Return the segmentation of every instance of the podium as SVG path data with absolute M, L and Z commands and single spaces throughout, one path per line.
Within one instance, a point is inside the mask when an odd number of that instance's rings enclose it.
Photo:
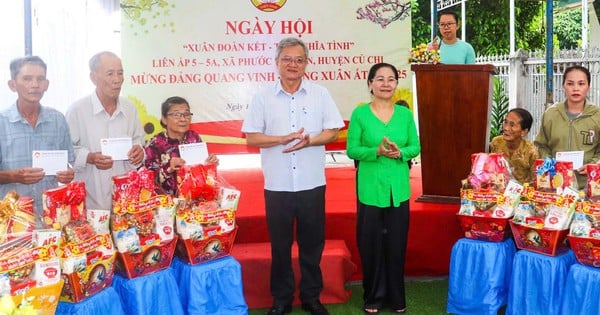
M 473 65 L 414 64 L 410 67 L 415 72 L 418 108 L 419 133 L 421 148 L 421 165 L 423 194 L 416 201 L 442 203 L 459 203 L 460 182 L 470 173 L 470 157 L 471 153 L 487 152 L 489 145 L 489 120 L 492 104 L 493 75 L 496 68 L 491 64 Z

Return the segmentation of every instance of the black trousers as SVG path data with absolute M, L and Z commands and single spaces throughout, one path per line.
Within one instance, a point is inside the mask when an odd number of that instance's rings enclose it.
M 295 229 L 299 252 L 299 260 L 301 275 L 299 288 L 300 292 L 300 298 L 303 303 L 308 303 L 318 300 L 323 287 L 323 283 L 320 263 L 325 241 L 325 185 L 310 190 L 295 192 L 264 191 L 267 223 L 271 242 L 271 252 L 272 258 L 270 283 L 271 293 L 274 299 L 273 305 L 287 305 L 292 303 L 294 297 L 295 285 L 294 273 L 292 268 L 291 247 L 294 240 L 294 231 Z
M 409 201 L 404 201 L 397 207 L 380 208 L 359 203 L 357 218 L 357 244 L 363 268 L 364 308 L 381 309 L 384 305 L 396 310 L 406 308 L 404 276 L 404 268 L 409 225 Z

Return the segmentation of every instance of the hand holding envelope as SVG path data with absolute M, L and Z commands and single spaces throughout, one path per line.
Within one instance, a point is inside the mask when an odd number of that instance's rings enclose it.
M 57 175 L 57 172 L 64 171 L 68 169 L 68 150 L 38 150 L 32 152 L 32 168 L 42 168 L 46 176 L 52 176 Z
M 573 170 L 577 171 L 577 170 L 583 166 L 584 152 L 585 151 L 561 151 L 556 153 L 556 160 L 559 161 L 563 161 L 572 162 L 573 164 Z
M 128 154 L 132 147 L 132 137 L 123 137 L 121 138 L 103 138 L 100 140 L 101 148 L 102 155 L 109 156 L 115 161 L 122 160 L 129 160 Z
M 207 146 L 205 142 L 200 142 L 196 143 L 184 144 L 179 145 L 180 157 L 184 160 L 186 165 L 190 165 L 205 164 L 206 159 L 209 157 Z

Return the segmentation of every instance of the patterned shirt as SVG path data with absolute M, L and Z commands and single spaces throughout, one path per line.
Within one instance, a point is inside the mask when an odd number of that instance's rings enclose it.
M 26 167 L 32 167 L 32 150 L 68 150 L 68 163 L 73 163 L 75 159 L 68 126 L 63 114 L 54 109 L 42 106 L 34 128 L 21 116 L 15 103 L 0 113 L 0 170 L 14 170 Z M 0 198 L 4 197 L 7 193 L 14 190 L 22 196 L 33 197 L 35 213 L 41 218 L 42 210 L 42 191 L 57 187 L 58 183 L 55 176 L 45 176 L 42 180 L 33 184 L 10 183 L 0 185 Z
M 493 138 L 490 144 L 490 152 L 495 153 L 503 153 L 510 165 L 512 173 L 515 179 L 521 183 L 532 183 L 534 179 L 533 174 L 533 168 L 535 160 L 539 158 L 538 150 L 532 142 L 522 139 L 518 148 L 511 153 L 502 135 Z
M 155 179 L 157 186 L 161 189 L 160 193 L 175 195 L 178 187 L 176 171 L 168 172 L 170 161 L 172 157 L 180 157 L 179 144 L 186 144 L 202 142 L 200 136 L 191 129 L 185 132 L 182 142 L 168 137 L 165 131 L 159 133 L 149 140 L 145 148 L 146 158 L 145 163 L 145 167 L 155 172 Z

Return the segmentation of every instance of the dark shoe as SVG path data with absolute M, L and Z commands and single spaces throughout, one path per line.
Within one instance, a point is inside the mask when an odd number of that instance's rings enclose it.
M 379 314 L 379 310 L 377 309 L 364 309 L 364 313 L 370 315 L 377 315 Z
M 309 312 L 312 315 L 329 315 L 328 311 L 323 305 L 320 301 L 317 300 L 309 303 L 303 303 L 302 305 L 302 309 Z
M 284 305 L 286 306 L 278 305 L 273 305 L 275 306 L 271 307 L 267 313 L 267 315 L 283 315 L 291 312 L 292 310 L 292 306 L 290 305 Z

